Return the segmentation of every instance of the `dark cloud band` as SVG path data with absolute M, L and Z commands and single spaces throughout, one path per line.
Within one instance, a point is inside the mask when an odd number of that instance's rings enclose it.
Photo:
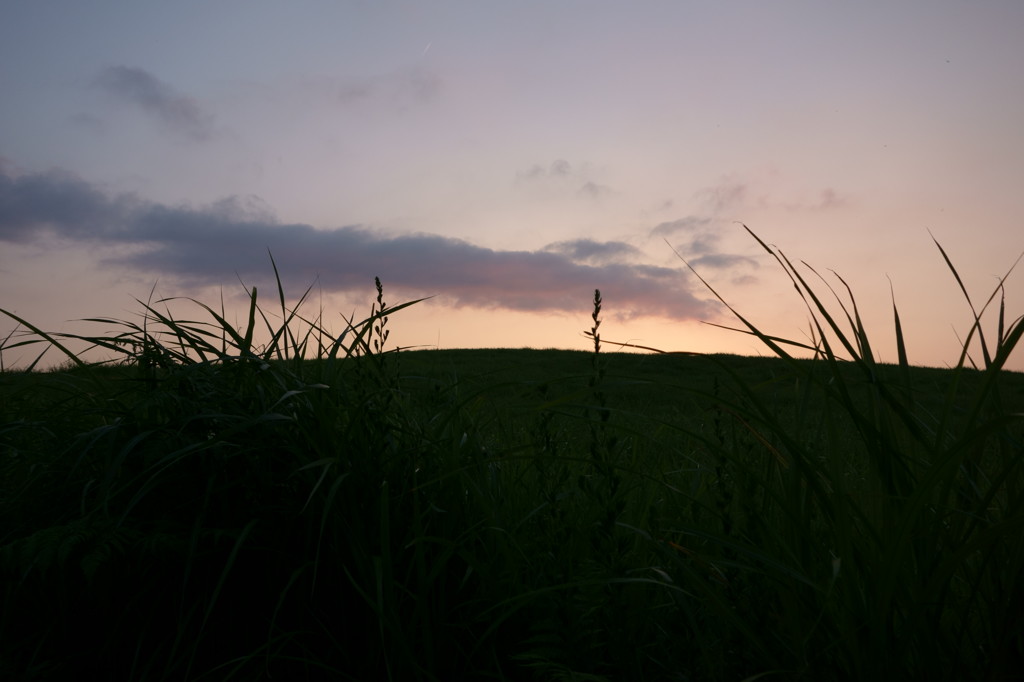
M 267 275 L 270 249 L 289 288 L 307 286 L 315 277 L 327 291 L 364 290 L 376 275 L 390 286 L 419 295 L 439 295 L 454 305 L 533 311 L 556 311 L 585 309 L 595 289 L 601 289 L 610 316 L 656 316 L 677 319 L 703 319 L 713 314 L 714 306 L 693 294 L 687 275 L 676 269 L 621 262 L 623 256 L 636 256 L 634 248 L 621 242 L 574 241 L 537 251 L 499 251 L 432 234 L 385 235 L 359 225 L 320 230 L 308 225 L 279 223 L 259 201 L 234 198 L 204 208 L 166 206 L 129 196 L 110 197 L 84 181 L 61 171 L 18 177 L 0 171 L 0 241 L 27 243 L 47 236 L 104 249 L 103 263 L 161 276 L 173 275 L 192 285 L 219 285 L 236 273 L 249 282 Z

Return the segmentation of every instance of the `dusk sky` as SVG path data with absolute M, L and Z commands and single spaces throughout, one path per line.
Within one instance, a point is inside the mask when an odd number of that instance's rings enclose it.
M 379 275 L 389 302 L 435 297 L 393 316 L 391 342 L 402 346 L 586 348 L 594 288 L 604 295 L 603 337 L 670 350 L 768 354 L 756 339 L 703 324 L 737 324 L 673 252 L 678 251 L 730 304 L 769 333 L 806 342 L 809 316 L 785 275 L 739 223 L 796 261 L 804 260 L 841 290 L 830 269 L 850 283 L 881 360 L 896 361 L 890 286 L 900 310 L 911 363 L 938 366 L 955 363 L 972 315 L 931 236 L 948 251 L 975 303 L 981 305 L 1024 249 L 1024 3 L 1019 0 L 749 1 L 468 0 L 427 2 L 211 0 L 160 3 L 6 0 L 0 12 L 0 305 L 50 331 L 102 332 L 74 319 L 99 316 L 132 319 L 156 282 L 158 296 L 195 296 L 211 304 L 237 301 L 244 281 L 274 305 L 269 249 L 294 297 L 317 281 L 311 315 L 323 303 L 327 322 L 340 332 L 344 315 L 368 313 Z M 1006 281 L 1007 316 L 1024 313 L 1023 264 Z M 5 352 L 7 365 L 31 353 Z M 1024 350 L 1010 364 L 1024 370 Z M 16 326 L 4 318 L 0 338 Z

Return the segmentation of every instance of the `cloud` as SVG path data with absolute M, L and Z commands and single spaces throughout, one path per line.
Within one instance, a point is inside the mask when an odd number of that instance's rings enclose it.
M 580 239 L 568 241 L 555 242 L 544 247 L 544 251 L 559 253 L 566 256 L 576 262 L 590 262 L 596 264 L 614 262 L 619 262 L 642 256 L 641 252 L 635 247 L 622 241 L 599 242 L 589 239 Z
M 717 185 L 699 190 L 694 197 L 699 200 L 709 212 L 716 215 L 724 211 L 737 208 L 743 204 L 748 195 L 748 188 L 746 184 L 726 179 Z
M 572 171 L 571 165 L 565 160 L 560 159 L 553 162 L 550 167 L 550 173 L 551 175 L 564 177 L 570 175 Z
M 687 217 L 671 221 L 663 222 L 651 229 L 650 236 L 655 237 L 666 237 L 681 232 L 691 232 L 707 226 L 711 222 L 711 218 L 694 216 L 687 216 Z
M 143 69 L 123 66 L 115 66 L 103 69 L 96 78 L 94 82 L 97 87 L 119 101 L 135 106 L 146 114 L 153 117 L 170 132 L 197 141 L 203 141 L 212 136 L 212 116 L 203 111 L 194 99 L 177 93 L 170 87 Z
M 49 236 L 102 250 L 103 265 L 128 268 L 156 277 L 171 276 L 192 287 L 233 282 L 235 273 L 249 283 L 266 277 L 269 268 L 267 249 L 273 253 L 285 283 L 292 290 L 303 289 L 316 278 L 326 292 L 365 291 L 377 275 L 390 288 L 412 295 L 437 295 L 452 305 L 531 311 L 576 311 L 587 307 L 595 289 L 601 289 L 608 315 L 615 317 L 657 316 L 675 319 L 704 319 L 715 314 L 718 307 L 695 295 L 690 278 L 680 269 L 614 262 L 613 256 L 637 255 L 632 247 L 620 242 L 601 243 L 588 240 L 561 243 L 540 251 L 499 251 L 432 234 L 387 235 L 359 225 L 327 229 L 278 222 L 267 206 L 256 197 L 230 198 L 205 207 L 171 206 L 144 201 L 129 195 L 110 197 L 83 180 L 61 171 L 19 176 L 0 172 L 0 241 L 25 243 Z
M 678 220 L 662 223 L 651 229 L 650 234 L 664 239 L 676 235 L 681 235 L 685 238 L 672 246 L 691 266 L 719 269 L 727 269 L 745 267 L 757 268 L 760 264 L 751 257 L 721 252 L 719 246 L 722 235 L 719 222 L 705 217 L 689 216 Z
M 752 258 L 746 256 L 731 254 L 711 253 L 707 253 L 689 261 L 692 266 L 697 267 L 707 267 L 717 269 L 723 269 L 735 267 L 741 265 L 747 265 L 755 268 L 759 267 L 757 261 Z
M 760 263 L 750 256 L 722 252 L 721 239 L 727 227 L 738 220 L 741 210 L 753 206 L 760 208 L 779 207 L 792 211 L 827 210 L 844 205 L 848 201 L 832 188 L 821 189 L 813 200 L 787 203 L 776 202 L 757 196 L 752 197 L 750 184 L 726 176 L 717 184 L 700 189 L 692 195 L 692 204 L 696 209 L 695 213 L 676 219 L 659 223 L 649 230 L 648 237 L 669 241 L 677 252 L 693 267 L 732 271 L 734 285 L 749 285 L 758 281 L 753 275 L 743 274 L 743 270 L 757 269 Z M 671 208 L 671 203 L 665 202 L 662 208 Z
M 757 268 L 760 264 L 754 259 L 747 256 L 720 252 L 720 248 L 722 221 L 708 216 L 689 215 L 683 218 L 660 223 L 649 231 L 649 237 L 675 241 L 672 248 L 692 266 L 719 269 L 728 269 L 748 267 Z M 738 277 L 736 282 L 749 283 L 754 281 L 751 276 Z
M 564 159 L 557 159 L 548 164 L 535 163 L 525 170 L 516 171 L 515 187 L 533 192 L 538 192 L 542 195 L 568 197 L 575 186 L 575 197 L 593 201 L 616 194 L 614 189 L 594 181 L 591 177 L 593 170 L 586 162 L 577 168 Z
M 696 213 L 674 220 L 661 222 L 649 230 L 649 237 L 673 242 L 673 248 L 693 267 L 723 269 L 758 268 L 757 260 L 746 256 L 721 252 L 720 244 L 724 226 L 734 221 L 729 215 L 748 203 L 749 191 L 747 184 L 727 177 L 716 185 L 703 188 L 693 194 L 692 200 L 698 209 Z M 755 281 L 751 276 L 736 276 L 735 281 L 747 283 Z
M 54 233 L 69 239 L 90 239 L 101 238 L 117 223 L 123 222 L 122 216 L 131 202 L 130 196 L 112 200 L 98 190 L 69 173 L 58 170 L 37 174 L 16 175 L 0 167 L 0 241 L 23 243 L 35 240 L 44 233 Z
M 613 190 L 609 187 L 588 181 L 577 191 L 582 196 L 592 199 L 598 199 L 613 193 Z
M 720 239 L 720 234 L 709 232 L 704 232 L 693 235 L 683 248 L 689 253 L 694 254 L 702 254 L 702 257 L 717 255 L 722 255 L 714 253 L 718 246 Z
M 674 250 L 693 266 L 701 265 L 714 268 L 728 268 L 742 266 L 758 267 L 757 261 L 749 257 L 721 252 L 719 245 L 722 235 L 719 223 L 708 218 L 689 216 L 678 220 L 659 224 L 650 231 L 651 236 L 668 240 L 670 236 L 680 235 L 684 237 L 681 241 L 676 240 L 673 244 Z
M 685 241 L 678 243 L 675 248 L 688 258 L 694 254 L 710 254 L 714 252 L 720 239 L 720 233 L 714 230 L 716 223 L 712 218 L 692 215 L 679 219 L 660 223 L 649 231 L 649 236 L 667 239 L 681 234 L 685 236 Z
M 557 159 L 550 164 L 546 166 L 539 164 L 534 164 L 525 171 L 518 171 L 516 174 L 516 180 L 517 184 L 532 181 L 541 181 L 548 178 L 567 178 L 573 174 L 573 170 L 571 164 L 567 161 L 563 159 Z
M 804 193 L 795 198 L 785 198 L 791 190 L 763 188 L 754 195 L 752 187 L 764 184 L 742 182 L 730 176 L 725 176 L 718 184 L 703 188 L 693 194 L 693 199 L 703 212 L 713 216 L 727 218 L 731 220 L 738 219 L 738 212 L 746 208 L 780 208 L 792 212 L 811 211 L 825 211 L 843 207 L 849 203 L 849 199 L 832 187 L 825 187 L 809 195 Z

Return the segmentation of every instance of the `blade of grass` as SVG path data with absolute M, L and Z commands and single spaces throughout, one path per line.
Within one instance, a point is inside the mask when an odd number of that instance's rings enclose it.
M 76 355 L 56 340 L 53 335 L 48 334 L 29 322 L 11 312 L 4 309 L 0 308 L 0 312 L 14 320 L 48 342 L 59 350 L 70 360 L 76 365 L 83 368 L 86 364 Z M 42 354 L 32 363 L 31 367 L 35 366 L 41 358 Z

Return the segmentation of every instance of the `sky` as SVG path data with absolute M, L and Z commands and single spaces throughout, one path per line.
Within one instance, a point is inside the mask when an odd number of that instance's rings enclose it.
M 273 255 L 287 292 L 295 299 L 312 284 L 311 313 L 339 332 L 347 316 L 369 314 L 379 276 L 389 304 L 430 296 L 391 318 L 391 345 L 428 348 L 517 347 L 588 349 L 594 289 L 602 291 L 602 339 L 678 351 L 772 354 L 753 337 L 718 327 L 739 324 L 708 286 L 764 332 L 807 343 L 810 316 L 786 275 L 745 228 L 792 259 L 835 307 L 828 285 L 844 296 L 847 282 L 881 361 L 897 361 L 892 309 L 895 298 L 912 364 L 953 366 L 974 317 L 935 242 L 945 249 L 979 308 L 1024 250 L 1024 40 L 1024 4 L 1016 0 L 892 0 L 851 3 L 811 1 L 401 0 L 184 0 L 168 3 L 3 0 L 0 27 L 0 307 L 52 332 L 100 333 L 85 317 L 140 319 L 142 299 L 186 296 L 233 309 L 252 285 L 274 309 Z M 1024 312 L 1024 272 L 1014 271 L 1004 284 L 1008 322 Z M 33 353 L 9 348 L 5 365 L 30 362 Z M 991 345 L 998 321 L 990 313 L 983 321 Z M 1017 351 L 1009 366 L 1024 370 L 1024 351 Z M 0 339 L 17 326 L 4 318 Z

